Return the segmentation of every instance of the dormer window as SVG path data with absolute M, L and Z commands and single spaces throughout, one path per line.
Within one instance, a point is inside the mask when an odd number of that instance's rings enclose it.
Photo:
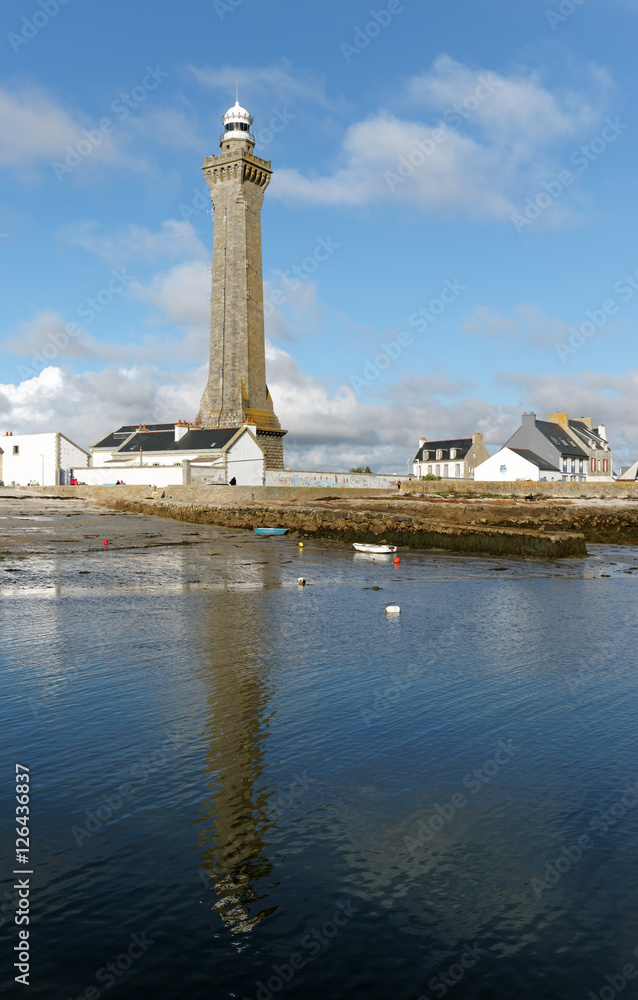
M 450 450 L 450 459 L 455 459 L 456 457 L 456 449 L 452 448 Z
M 438 461 L 442 459 L 442 455 L 443 453 L 441 449 L 438 449 L 436 452 L 436 460 Z

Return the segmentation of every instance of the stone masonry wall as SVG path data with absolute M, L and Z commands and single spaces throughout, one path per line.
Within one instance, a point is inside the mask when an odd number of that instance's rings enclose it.
M 193 484 L 189 486 L 173 486 L 154 491 L 147 486 L 99 486 L 31 487 L 24 491 L 51 496 L 80 497 L 91 500 L 110 499 L 114 497 L 133 500 L 153 496 L 164 491 L 167 498 L 192 502 L 239 504 L 253 500 L 266 503 L 270 500 L 310 500 L 336 496 L 355 500 L 370 497 L 398 498 L 398 490 L 309 487 L 236 487 L 217 485 L 208 486 Z M 404 481 L 401 492 L 437 495 L 455 495 L 481 497 L 523 497 L 529 494 L 533 486 L 533 494 L 544 499 L 589 498 L 638 500 L 638 483 L 627 482 L 599 483 L 477 483 L 459 482 L 458 484 Z

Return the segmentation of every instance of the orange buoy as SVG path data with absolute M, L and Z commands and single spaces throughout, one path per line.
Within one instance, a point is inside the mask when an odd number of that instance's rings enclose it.
M 400 561 L 400 557 L 396 556 L 394 559 L 394 564 L 399 564 L 401 560 Z

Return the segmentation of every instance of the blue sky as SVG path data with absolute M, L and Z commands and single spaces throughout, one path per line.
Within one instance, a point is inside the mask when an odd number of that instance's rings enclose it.
M 631 351 L 638 321 L 637 132 L 634 113 L 636 0 L 428 0 L 302 4 L 288 0 L 195 0 L 97 4 L 94 0 L 11 0 L 2 7 L 0 101 L 0 431 L 61 430 L 85 447 L 119 423 L 194 418 L 206 379 L 212 224 L 201 159 L 219 150 L 220 118 L 234 100 L 237 79 L 240 101 L 253 114 L 257 156 L 271 160 L 274 172 L 262 212 L 268 379 L 276 410 L 286 428 L 286 465 L 339 470 L 361 462 L 381 471 L 405 470 L 421 435 L 433 439 L 482 431 L 489 446 L 501 445 L 518 425 L 521 408 L 543 415 L 558 409 L 605 424 L 618 464 L 633 461 L 638 453 L 638 376 Z

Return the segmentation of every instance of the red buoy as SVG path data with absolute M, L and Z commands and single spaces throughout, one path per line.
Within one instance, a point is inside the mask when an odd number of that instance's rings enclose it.
M 396 556 L 394 559 L 394 564 L 399 564 L 400 562 L 400 557 Z
M 108 540 L 104 540 L 104 546 L 108 546 Z

